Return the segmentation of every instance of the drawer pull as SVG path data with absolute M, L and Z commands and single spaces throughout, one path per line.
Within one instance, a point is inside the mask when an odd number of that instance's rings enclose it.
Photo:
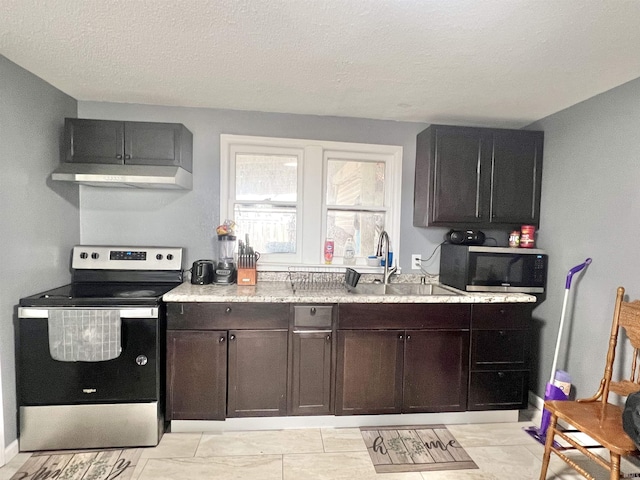
M 233 341 L 236 338 L 235 335 L 231 334 L 233 335 L 230 335 L 229 339 Z
M 498 376 L 499 378 L 503 378 L 505 377 L 505 373 L 501 371 L 499 373 L 498 371 Z
M 310 315 L 312 316 L 316 315 L 316 309 L 315 307 L 311 307 L 310 311 Z
M 225 339 L 224 335 L 223 337 L 222 335 L 219 339 L 220 344 L 221 343 L 224 343 Z
M 499 336 L 504 337 L 506 335 L 506 331 L 502 330 L 501 330 L 497 333 L 499 333 Z
M 225 313 L 230 314 L 232 310 L 231 307 L 227 307 L 225 311 Z

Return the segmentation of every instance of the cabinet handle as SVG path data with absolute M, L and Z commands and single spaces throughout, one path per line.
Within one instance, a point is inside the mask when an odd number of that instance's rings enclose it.
M 124 157 L 126 160 L 131 159 L 131 155 L 129 154 L 125 154 L 125 157 Z
M 503 378 L 505 377 L 505 373 L 500 371 L 499 373 L 498 371 L 498 376 L 499 378 Z
M 219 342 L 221 343 L 225 342 L 225 338 L 226 337 L 222 336 L 219 338 Z
M 401 340 L 403 339 L 403 335 L 401 333 L 398 338 Z
M 407 340 L 410 340 L 411 338 L 410 334 L 409 336 L 408 334 L 406 337 Z
M 326 336 L 326 340 L 329 341 L 331 340 L 331 336 L 330 334 Z
M 227 307 L 225 311 L 225 313 L 230 314 L 232 310 L 231 307 Z
M 315 307 L 311 307 L 310 311 L 310 315 L 312 316 L 316 315 L 316 309 Z
M 231 340 L 235 340 L 236 336 L 235 338 L 235 335 L 231 334 L 233 335 L 230 335 L 229 339 Z
M 501 330 L 497 333 L 499 333 L 499 336 L 504 337 L 506 334 L 507 333 L 503 330 Z
M 121 154 L 117 154 L 116 157 L 117 159 L 121 159 L 123 158 Z
M 500 309 L 499 312 L 500 314 L 504 315 L 505 313 L 505 309 Z

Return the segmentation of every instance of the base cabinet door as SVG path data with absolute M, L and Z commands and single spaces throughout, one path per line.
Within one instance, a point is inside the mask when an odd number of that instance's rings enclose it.
M 287 368 L 287 330 L 229 330 L 228 387 L 227 417 L 272 416 L 286 416 Z
M 227 353 L 227 331 L 167 331 L 167 368 L 166 389 L 167 395 L 166 420 L 224 420 L 226 407 Z
M 402 408 L 402 370 L 404 333 L 399 330 L 338 330 L 337 362 L 336 415 L 361 414 L 383 414 L 400 413 Z
M 469 367 L 469 332 L 457 330 L 431 330 L 427 331 L 405 331 L 403 395 L 403 413 L 465 411 L 467 404 L 467 383 Z
M 290 392 L 289 397 L 290 401 L 289 414 L 294 415 L 328 415 L 333 413 L 331 397 L 332 389 L 332 331 L 302 332 L 291 333 L 291 355 Z

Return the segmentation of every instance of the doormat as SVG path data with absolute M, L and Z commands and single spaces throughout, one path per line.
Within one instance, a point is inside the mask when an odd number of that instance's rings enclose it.
M 131 449 L 87 450 L 44 452 L 34 452 L 21 468 L 9 480 L 30 480 L 53 479 L 76 480 L 127 480 L 131 478 L 142 452 L 141 447 Z
M 475 469 L 479 468 L 444 425 L 427 425 L 429 426 L 391 427 L 361 427 L 360 430 L 377 473 L 391 473 Z

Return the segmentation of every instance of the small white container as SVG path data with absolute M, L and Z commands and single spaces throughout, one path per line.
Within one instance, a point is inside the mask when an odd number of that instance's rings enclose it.
M 369 266 L 376 267 L 381 265 L 381 257 L 378 257 L 374 255 L 367 257 L 366 262 L 367 266 Z

